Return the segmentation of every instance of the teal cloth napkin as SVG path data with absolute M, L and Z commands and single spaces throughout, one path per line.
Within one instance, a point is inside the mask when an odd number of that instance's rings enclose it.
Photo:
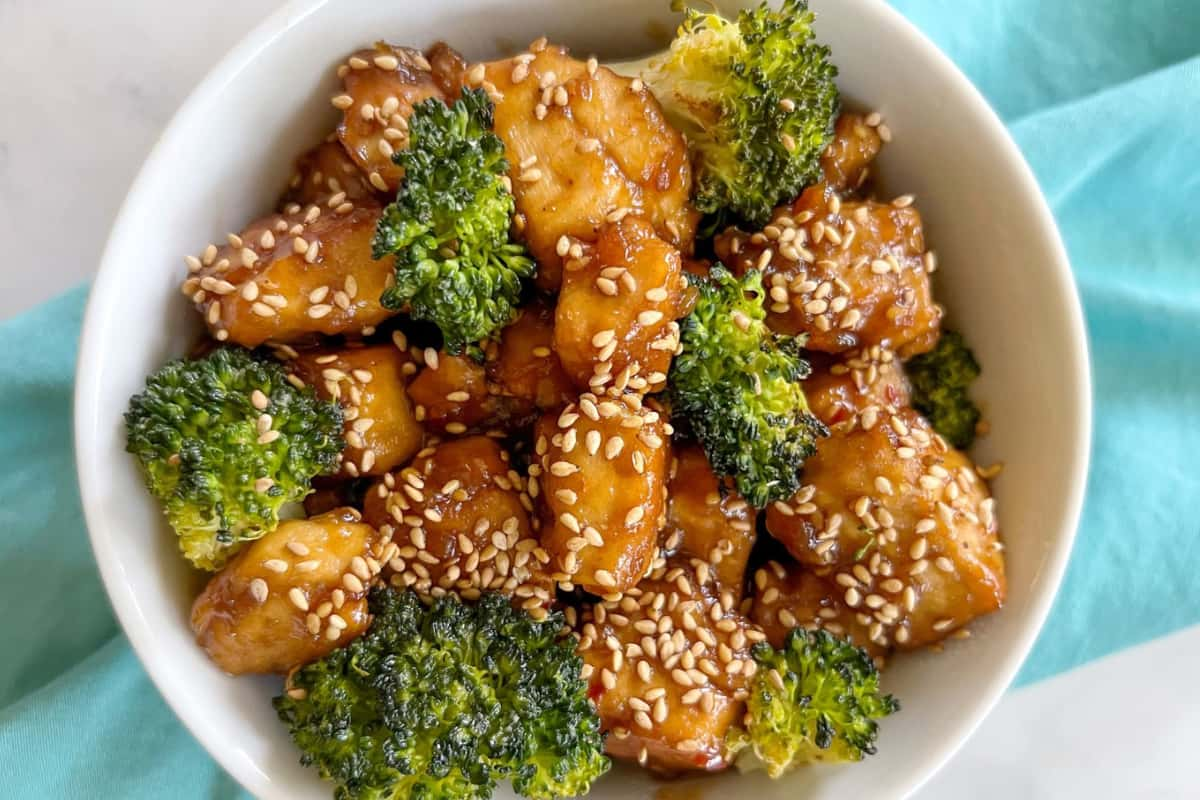
M 1200 245 L 1200 4 L 1191 0 L 1044 2 L 1039 0 L 900 0 L 895 4 L 959 63 L 1009 123 L 1058 216 L 1083 296 L 1094 360 L 1096 424 L 1087 506 L 1068 575 L 1047 626 L 1017 680 L 1022 685 L 1200 620 L 1200 585 L 1193 576 L 1200 559 L 1200 518 L 1191 510 L 1200 482 L 1194 463 L 1200 444 L 1195 410 L 1200 407 L 1200 274 L 1194 261 Z M 85 291 L 82 287 L 0 327 L 0 500 L 0 641 L 0 796 L 16 800 L 58 798 L 227 798 L 243 795 L 176 721 L 142 671 L 110 613 L 87 543 L 75 480 L 69 419 L 76 343 Z

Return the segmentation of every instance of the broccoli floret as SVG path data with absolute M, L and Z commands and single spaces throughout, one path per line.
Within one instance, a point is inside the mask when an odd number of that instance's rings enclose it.
M 890 695 L 880 693 L 878 669 L 866 651 L 823 630 L 810 632 L 797 627 L 788 634 L 782 649 L 775 651 L 767 642 L 757 644 L 751 651 L 758 665 L 747 702 L 746 729 L 733 744 L 740 749 L 737 762 L 741 768 L 764 767 L 773 778 L 795 767 L 815 761 L 857 761 L 876 752 L 877 720 L 899 710 L 899 703 Z
M 718 263 L 706 279 L 693 280 L 699 294 L 693 312 L 681 322 L 681 351 L 671 366 L 668 389 L 673 414 L 685 420 L 704 448 L 715 473 L 733 478 L 739 493 L 754 506 L 762 508 L 773 500 L 789 498 L 799 487 L 799 469 L 804 459 L 814 452 L 816 440 L 829 432 L 809 411 L 801 383 L 811 370 L 802 353 L 803 338 L 780 335 L 766 327 L 761 274 L 751 269 L 740 281 Z
M 335 471 L 343 445 L 341 409 L 336 404 L 319 400 L 311 390 L 294 388 L 280 364 L 256 357 L 244 349 L 220 348 L 200 360 L 173 360 L 148 379 L 144 391 L 132 397 L 126 416 L 127 450 L 139 459 L 148 488 L 160 500 L 185 557 L 200 569 L 216 570 L 247 541 L 260 537 L 278 526 L 280 507 L 309 495 L 313 476 Z
M 666 56 L 653 62 L 643 76 L 671 119 L 687 133 L 696 169 L 694 203 L 699 210 L 712 214 L 728 210 L 759 227 L 766 223 L 774 206 L 799 194 L 802 188 L 820 178 L 820 155 L 832 138 L 839 101 L 835 80 L 838 69 L 829 61 L 830 49 L 813 41 L 812 18 L 806 0 L 785 0 L 777 11 L 764 3 L 754 10 L 742 10 L 735 21 L 689 8 Z
M 289 691 L 274 700 L 275 708 L 303 753 L 301 760 L 338 785 L 335 796 L 347 800 L 453 800 L 489 797 L 498 781 L 509 778 L 517 792 L 535 800 L 581 795 L 609 768 L 596 713 L 589 702 L 573 640 L 563 634 L 563 617 L 556 612 L 541 622 L 512 607 L 506 597 L 487 593 L 471 606 L 450 593 L 426 605 L 412 593 L 379 586 L 368 599 L 374 619 L 366 635 L 295 672 Z
M 412 317 L 434 322 L 443 334 L 446 347 L 452 354 L 491 336 L 514 318 L 523 280 L 534 273 L 534 263 L 522 246 L 508 241 L 514 202 L 503 180 L 507 165 L 502 140 L 491 131 L 493 106 L 483 90 L 465 90 L 452 107 L 433 97 L 416 105 L 409 119 L 409 145 L 392 157 L 406 172 L 395 201 L 386 207 L 378 223 L 373 243 L 373 255 L 377 259 L 394 254 L 395 283 L 381 296 L 384 307 L 406 310 Z
M 912 405 L 928 418 L 933 428 L 958 449 L 968 449 L 974 441 L 981 413 L 968 394 L 970 384 L 981 374 L 980 366 L 960 334 L 946 330 L 933 350 L 910 359 L 904 366 L 912 387 Z

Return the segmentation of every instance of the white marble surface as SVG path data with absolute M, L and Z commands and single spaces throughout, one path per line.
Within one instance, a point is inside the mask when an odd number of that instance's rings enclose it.
M 0 319 L 7 318 L 87 278 L 93 273 L 114 214 L 147 149 L 188 91 L 241 34 L 279 4 L 279 0 L 222 0 L 205 3 L 165 3 L 158 0 L 124 0 L 113 4 L 67 0 L 0 0 L 0 236 L 7 257 L 0 264 Z M 918 797 L 922 800 L 1035 798 L 1190 798 L 1200 796 L 1188 772 L 1200 738 L 1200 702 L 1196 702 L 1194 667 L 1200 663 L 1200 626 L 1009 695 L 957 757 Z

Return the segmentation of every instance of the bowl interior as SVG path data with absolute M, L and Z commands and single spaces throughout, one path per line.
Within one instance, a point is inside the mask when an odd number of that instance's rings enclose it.
M 630 0 L 466 0 L 398 5 L 361 0 L 304 0 L 289 5 L 258 28 L 216 68 L 180 111 L 147 162 L 118 219 L 89 305 L 80 358 L 76 418 L 81 487 L 93 543 L 109 593 L 130 639 L 162 693 L 201 742 L 247 789 L 263 797 L 328 798 L 330 789 L 303 768 L 269 704 L 279 680 L 230 678 L 213 666 L 193 643 L 186 620 L 200 578 L 188 571 L 123 446 L 122 412 L 149 372 L 184 350 L 199 326 L 179 288 L 183 258 L 271 207 L 298 153 L 327 133 L 337 117 L 327 101 L 335 89 L 334 66 L 347 52 L 379 38 L 422 46 L 443 37 L 473 60 L 507 54 L 541 34 L 614 62 L 661 48 L 675 25 L 666 4 Z M 994 115 L 951 64 L 886 5 L 865 0 L 815 0 L 819 37 L 832 46 L 846 96 L 883 112 L 896 137 L 879 161 L 882 186 L 893 194 L 914 192 L 942 266 L 935 279 L 940 299 L 976 349 L 985 371 L 978 389 L 994 431 L 972 453 L 983 464 L 1002 458 L 1008 467 L 995 486 L 1008 554 L 1010 600 L 1004 611 L 973 626 L 972 639 L 948 644 L 945 652 L 899 656 L 885 675 L 885 687 L 901 698 L 905 710 L 884 724 L 879 755 L 850 769 L 815 767 L 774 783 L 760 775 L 719 777 L 681 784 L 661 784 L 635 770 L 618 769 L 592 790 L 597 799 L 656 795 L 723 796 L 736 787 L 765 799 L 903 796 L 929 777 L 973 729 L 1010 681 L 1038 630 L 1060 577 L 1078 516 L 1086 464 L 1089 417 L 1086 351 L 1079 307 L 1054 225 L 1026 167 Z

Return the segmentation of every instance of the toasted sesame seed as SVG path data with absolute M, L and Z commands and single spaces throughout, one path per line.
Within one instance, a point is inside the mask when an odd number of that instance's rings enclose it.
M 249 584 L 249 591 L 254 600 L 260 605 L 266 601 L 269 593 L 269 587 L 266 581 L 261 578 L 253 578 Z
M 597 584 L 607 587 L 614 587 L 617 585 L 617 581 L 611 572 L 601 569 L 599 569 L 594 571 L 594 579 Z
M 288 592 L 288 597 L 291 603 L 298 609 L 302 611 L 308 611 L 309 605 L 307 596 L 303 590 L 298 587 L 292 587 Z

